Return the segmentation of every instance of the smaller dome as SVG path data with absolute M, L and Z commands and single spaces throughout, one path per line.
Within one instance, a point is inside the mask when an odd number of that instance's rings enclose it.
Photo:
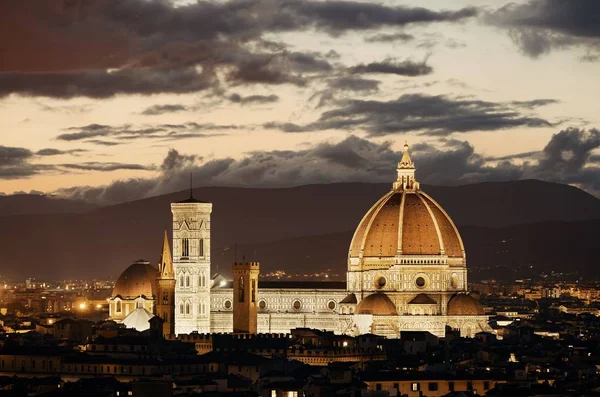
M 150 328 L 149 320 L 155 316 L 147 310 L 141 307 L 138 307 L 132 312 L 123 320 L 123 324 L 128 328 L 132 328 L 138 331 L 144 331 Z
M 408 304 L 434 304 L 438 303 L 429 296 L 426 294 L 422 293 L 420 294 L 419 294 L 414 298 L 410 301 L 409 300 Z
M 359 303 L 356 309 L 356 314 L 367 314 L 384 316 L 393 315 L 397 315 L 397 311 L 394 303 L 390 300 L 388 296 L 383 293 L 375 293 L 368 296 Z
M 459 316 L 464 315 L 468 316 L 475 315 L 484 315 L 485 313 L 482 306 L 478 300 L 467 294 L 458 294 L 453 296 L 450 300 L 448 304 L 448 308 L 447 313 L 450 316 Z
M 149 298 L 156 295 L 155 281 L 157 276 L 157 270 L 148 261 L 138 260 L 128 267 L 119 277 L 113 290 L 112 297 L 119 295 L 123 298 L 135 298 L 142 295 Z

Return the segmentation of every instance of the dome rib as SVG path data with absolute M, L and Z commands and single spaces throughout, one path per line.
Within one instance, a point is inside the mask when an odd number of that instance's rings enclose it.
M 404 255 L 439 255 L 440 251 L 438 238 L 432 218 L 422 201 L 416 193 L 410 193 L 406 195 L 405 212 L 402 226 L 403 230 L 402 247 L 402 251 Z
M 450 257 L 460 257 L 466 260 L 466 254 L 463 242 L 459 232 L 456 226 L 446 211 L 430 196 L 424 192 L 421 191 L 421 195 L 427 199 L 432 205 L 432 211 L 440 227 L 440 231 L 444 238 L 446 255 Z
M 439 247 L 440 255 L 445 255 L 444 241 L 442 237 L 440 229 L 436 218 L 434 215 L 432 210 L 427 202 L 421 195 L 422 194 L 417 193 L 417 196 L 420 198 L 424 205 L 426 207 L 433 222 L 438 238 Z
M 364 251 L 366 236 L 370 230 L 373 220 L 378 216 L 379 210 L 385 203 L 390 196 L 394 194 L 394 192 L 390 191 L 383 196 L 374 204 L 363 218 L 359 224 L 351 243 L 351 256 L 360 257 L 360 253 Z M 358 247 L 354 247 L 356 239 L 359 243 Z

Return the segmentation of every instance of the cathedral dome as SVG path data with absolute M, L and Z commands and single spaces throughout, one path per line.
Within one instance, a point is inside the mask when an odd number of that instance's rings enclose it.
M 482 306 L 478 300 L 467 294 L 457 294 L 452 297 L 448 303 L 448 307 L 447 314 L 451 316 L 480 315 L 484 315 L 485 313 Z
M 358 305 L 356 309 L 356 314 L 367 314 L 383 316 L 397 315 L 397 311 L 394 303 L 390 300 L 388 296 L 383 293 L 375 293 L 368 296 L 361 301 Z
M 401 161 L 398 165 L 398 178 L 391 191 L 386 194 L 371 207 L 358 225 L 350 245 L 349 254 L 349 270 L 364 270 L 389 267 L 394 264 L 430 264 L 447 263 L 451 265 L 465 265 L 465 251 L 460 235 L 452 220 L 439 204 L 420 189 L 419 183 L 414 178 L 415 167 L 408 153 L 408 146 L 405 144 L 405 151 Z
M 128 267 L 119 277 L 113 290 L 112 296 L 115 297 L 118 295 L 125 299 L 138 297 L 142 295 L 148 298 L 156 295 L 156 289 L 155 282 L 157 275 L 157 270 L 147 262 L 142 260 L 138 260 Z

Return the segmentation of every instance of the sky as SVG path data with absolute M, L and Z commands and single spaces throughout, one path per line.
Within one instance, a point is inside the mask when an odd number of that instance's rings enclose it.
M 392 182 L 404 143 L 409 143 L 420 183 L 447 185 L 532 178 L 570 184 L 600 197 L 600 121 L 598 94 L 600 90 L 600 0 L 528 0 L 509 3 L 501 0 L 338 1 L 286 0 L 184 1 L 150 0 L 23 0 L 2 5 L 0 24 L 0 194 L 42 193 L 106 204 L 121 202 L 185 189 L 192 172 L 195 185 L 274 187 L 352 181 Z

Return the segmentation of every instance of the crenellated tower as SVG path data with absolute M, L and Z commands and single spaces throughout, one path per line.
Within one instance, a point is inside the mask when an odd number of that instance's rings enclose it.
M 233 333 L 242 333 L 257 334 L 258 279 L 260 267 L 258 262 L 248 262 L 246 263 L 234 263 L 232 267 L 233 283 Z
M 190 192 L 190 199 L 170 204 L 173 216 L 173 259 L 176 283 L 175 290 L 175 334 L 188 334 L 195 331 L 202 333 L 210 333 L 210 218 L 213 204 L 196 200 Z
M 162 336 L 166 338 L 175 335 L 175 308 L 174 304 L 175 300 L 175 274 L 170 246 L 169 244 L 167 230 L 165 229 L 164 233 L 163 246 L 160 261 L 158 265 L 158 272 L 156 280 L 156 288 L 157 294 L 155 308 L 155 315 L 162 319 Z

